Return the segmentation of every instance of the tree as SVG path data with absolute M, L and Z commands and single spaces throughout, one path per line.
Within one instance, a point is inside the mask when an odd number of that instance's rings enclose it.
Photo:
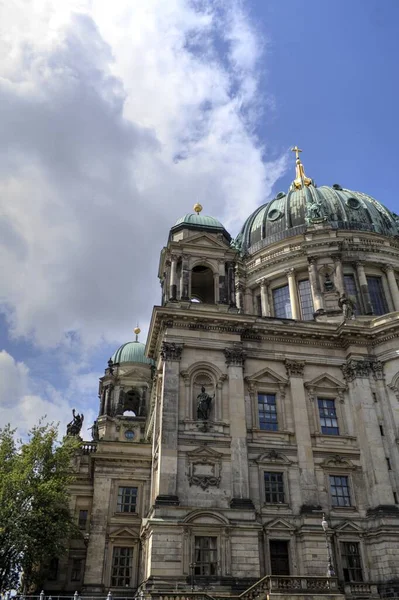
M 52 424 L 43 425 L 39 423 L 30 433 L 27 442 L 15 442 L 15 431 L 8 426 L 0 430 L 0 592 L 16 587 L 22 576 L 23 592 L 33 591 L 44 581 L 51 559 L 58 558 L 65 551 L 67 541 L 76 531 L 69 509 L 69 498 L 68 489 L 75 477 L 71 467 L 73 459 L 79 447 L 79 439 L 72 437 L 65 437 L 61 443 L 57 442 L 58 428 Z

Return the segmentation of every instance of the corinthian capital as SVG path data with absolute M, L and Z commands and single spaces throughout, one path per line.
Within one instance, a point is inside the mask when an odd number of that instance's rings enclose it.
M 226 364 L 229 366 L 243 366 L 246 356 L 244 351 L 241 346 L 237 346 L 230 348 L 224 348 L 224 352 L 226 359 Z
M 172 342 L 163 342 L 161 349 L 161 356 L 163 361 L 180 361 L 183 348 L 183 344 L 179 344 Z
M 288 378 L 289 377 L 303 377 L 304 373 L 305 362 L 285 359 L 285 365 Z

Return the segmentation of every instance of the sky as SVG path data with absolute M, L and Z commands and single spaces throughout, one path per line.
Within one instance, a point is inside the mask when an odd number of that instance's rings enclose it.
M 0 7 L 0 428 L 9 423 L 23 435 L 41 418 L 59 422 L 63 432 L 73 407 L 86 416 L 82 433 L 87 440 L 98 409 L 98 382 L 108 359 L 119 345 L 133 338 L 132 330 L 139 322 L 144 342 L 153 305 L 161 301 L 157 272 L 159 254 L 175 221 L 199 202 L 235 236 L 249 213 L 281 190 L 286 192 L 294 176 L 294 158 L 290 147 L 299 144 L 306 173 L 320 185 L 338 184 L 372 195 L 393 211 L 399 212 L 397 193 L 398 116 L 399 4 L 396 0 L 307 0 L 301 3 L 296 0 L 85 0 L 13 0 Z

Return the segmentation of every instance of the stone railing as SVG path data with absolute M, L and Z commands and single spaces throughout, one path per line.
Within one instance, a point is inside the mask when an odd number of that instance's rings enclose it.
M 354 596 L 352 597 L 360 596 L 363 598 L 374 598 L 372 597 L 378 598 L 380 597 L 378 591 L 377 585 L 372 583 L 366 582 L 350 582 L 344 584 L 344 591 L 346 596 Z
M 96 452 L 97 448 L 97 446 L 96 442 L 83 442 L 81 445 L 81 452 L 84 454 L 90 454 Z
M 311 593 L 324 594 L 338 593 L 338 580 L 335 578 L 322 577 L 290 576 L 270 576 L 268 575 L 260 580 L 239 596 L 240 600 L 254 600 L 261 596 L 265 596 L 272 593 L 283 593 L 296 594 Z
M 188 592 L 190 593 L 183 592 L 179 592 L 181 593 L 175 592 L 177 593 L 169 593 L 165 595 L 158 595 L 159 600 L 216 600 L 212 596 L 206 593 L 202 592 Z

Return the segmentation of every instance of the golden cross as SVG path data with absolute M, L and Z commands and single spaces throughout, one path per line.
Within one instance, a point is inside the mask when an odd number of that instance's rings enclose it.
M 299 153 L 303 151 L 297 147 L 299 146 L 294 146 L 291 150 L 291 151 L 296 152 L 296 159 L 300 158 L 299 157 Z

